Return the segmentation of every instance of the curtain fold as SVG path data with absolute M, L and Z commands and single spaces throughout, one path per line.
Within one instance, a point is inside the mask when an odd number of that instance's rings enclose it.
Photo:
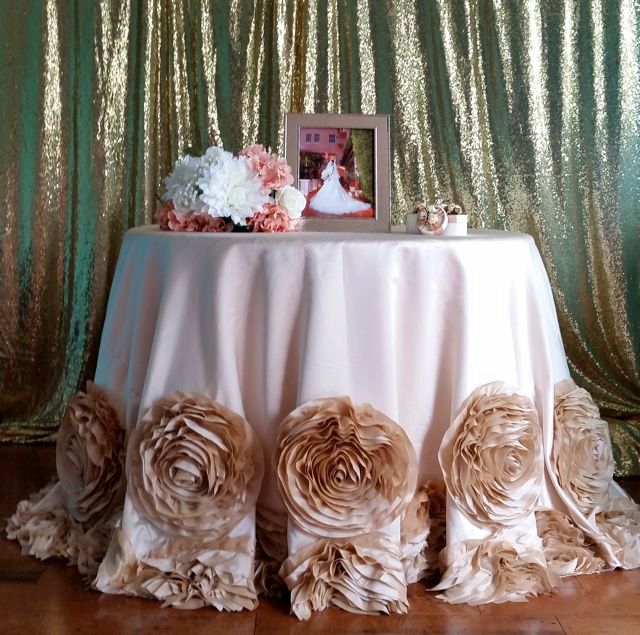
M 4 197 L 0 220 L 0 439 L 21 441 L 51 439 L 67 399 L 93 373 L 110 284 L 122 236 L 129 227 L 151 222 L 163 178 L 180 152 L 216 143 L 232 151 L 256 141 L 283 152 L 283 113 L 290 111 L 388 113 L 392 115 L 392 214 L 399 223 L 418 201 L 451 198 L 468 210 L 471 225 L 528 232 L 534 236 L 549 273 L 571 369 L 577 381 L 591 392 L 611 424 L 619 474 L 640 473 L 640 213 L 640 6 L 637 0 L 230 0 L 34 0 L 22 3 L 5 1 L 0 4 L 0 140 L 3 145 L 0 166 Z

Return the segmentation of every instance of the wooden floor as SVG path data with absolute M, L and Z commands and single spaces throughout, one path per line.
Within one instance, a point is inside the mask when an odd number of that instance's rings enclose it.
M 160 604 L 147 600 L 111 596 L 84 590 L 78 571 L 59 562 L 40 562 L 28 557 L 21 557 L 18 545 L 6 539 L 0 538 L 0 633 L 55 634 L 79 633 L 116 635 L 134 633 L 210 634 L 222 635 L 259 633 L 263 635 L 318 633 L 561 633 L 585 635 L 598 633 L 619 635 L 640 634 L 640 570 L 624 571 L 566 579 L 556 594 L 527 602 L 476 607 L 447 605 L 438 600 L 421 583 L 409 586 L 410 612 L 407 616 L 359 616 L 335 609 L 316 614 L 307 622 L 300 622 L 289 614 L 286 606 L 263 600 L 256 612 L 222 613 L 209 609 L 186 611 L 160 608 Z M 0 492 L 0 518 L 4 519 L 14 511 L 17 502 L 46 483 L 56 472 L 53 446 L 0 446 L 1 485 Z M 624 484 L 636 497 L 640 491 L 637 480 Z

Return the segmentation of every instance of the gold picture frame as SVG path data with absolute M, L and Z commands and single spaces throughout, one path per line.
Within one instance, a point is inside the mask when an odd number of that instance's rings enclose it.
M 305 195 L 307 205 L 302 213 L 302 230 L 311 231 L 390 232 L 390 115 L 286 113 L 285 118 L 285 155 L 294 177 L 293 185 Z

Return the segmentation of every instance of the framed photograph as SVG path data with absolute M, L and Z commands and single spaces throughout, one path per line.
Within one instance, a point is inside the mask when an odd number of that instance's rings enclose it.
M 286 117 L 285 144 L 286 159 L 294 175 L 294 186 L 304 194 L 307 203 L 302 215 L 302 229 L 314 231 L 363 231 L 386 232 L 390 231 L 390 164 L 389 115 L 287 113 Z

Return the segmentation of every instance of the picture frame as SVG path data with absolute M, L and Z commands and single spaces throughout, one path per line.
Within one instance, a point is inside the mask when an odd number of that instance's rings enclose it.
M 371 115 L 335 113 L 286 113 L 285 118 L 285 156 L 294 176 L 293 186 L 302 192 L 307 200 L 307 205 L 302 213 L 301 224 L 304 231 L 390 232 L 390 116 L 382 114 Z

